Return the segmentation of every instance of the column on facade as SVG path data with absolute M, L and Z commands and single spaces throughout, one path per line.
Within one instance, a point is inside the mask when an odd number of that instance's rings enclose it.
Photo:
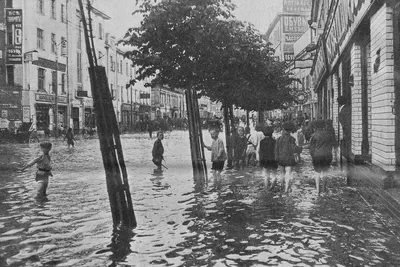
M 371 100 L 372 116 L 371 120 L 372 138 L 372 163 L 381 167 L 387 171 L 392 171 L 395 167 L 395 115 L 391 112 L 394 105 L 394 71 L 393 46 L 393 34 L 392 11 L 385 3 L 371 18 L 371 56 L 373 67 L 371 93 Z

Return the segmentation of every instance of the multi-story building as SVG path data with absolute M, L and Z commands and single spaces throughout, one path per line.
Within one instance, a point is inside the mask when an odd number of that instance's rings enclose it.
M 86 127 L 91 127 L 95 125 L 88 67 L 88 62 L 82 22 L 78 2 L 69 0 L 53 0 L 49 1 L 41 0 L 9 0 L 0 2 L 0 20 L 5 23 L 0 33 L 0 107 L 1 113 L 0 128 L 13 128 L 24 122 L 32 122 L 34 127 L 40 132 L 47 128 L 51 130 L 56 128 L 55 122 L 60 126 L 72 127 L 77 132 Z M 116 46 L 116 39 L 112 35 L 111 17 L 93 6 L 90 13 L 91 17 L 92 33 L 98 65 L 105 67 L 118 121 L 125 127 L 132 127 L 134 123 L 144 111 L 146 105 L 149 115 L 150 107 L 149 89 L 144 87 L 144 82 L 134 84 L 130 82 L 136 75 L 130 59 L 124 57 L 125 53 Z M 140 98 L 145 95 L 147 99 Z M 57 117 L 54 116 L 57 109 Z
M 348 119 L 350 123 L 349 143 L 350 155 L 378 166 L 387 171 L 396 171 L 400 165 L 400 92 L 400 77 L 396 74 L 400 69 L 400 34 L 399 21 L 400 7 L 396 1 L 385 0 L 381 1 L 343 1 L 313 0 L 313 10 L 311 20 L 315 35 L 318 39 L 317 44 L 316 57 L 313 64 L 314 90 L 318 94 L 319 112 L 321 117 L 333 119 L 336 128 L 341 136 L 341 128 L 338 122 L 338 115 L 340 108 L 335 100 L 339 96 L 343 96 L 347 99 L 350 106 L 351 113 Z
M 186 102 L 185 97 L 184 90 L 180 89 L 172 89 L 166 86 L 157 86 L 152 88 L 151 95 L 151 107 L 152 105 L 151 119 L 155 119 L 162 118 L 166 119 L 183 118 L 187 117 L 186 114 Z

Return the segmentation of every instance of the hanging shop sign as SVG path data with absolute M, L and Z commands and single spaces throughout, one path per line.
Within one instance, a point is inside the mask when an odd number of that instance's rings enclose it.
M 321 84 L 322 79 L 327 71 L 326 62 L 326 58 L 324 50 L 324 45 L 321 39 L 318 43 L 318 49 L 316 53 L 316 58 L 315 56 L 311 72 L 314 82 L 315 80 L 314 87 L 315 92 L 319 87 L 320 82 Z
M 338 59 L 339 55 L 342 53 L 349 41 L 362 19 L 369 9 L 371 5 L 371 3 L 364 0 L 343 0 L 341 1 L 335 0 L 332 11 L 328 19 L 327 31 L 325 32 L 324 37 L 326 44 L 326 50 L 328 62 L 330 66 L 334 65 Z
M 282 32 L 285 33 L 291 33 L 293 34 L 298 33 L 303 33 L 308 30 L 309 27 L 308 22 L 308 17 L 303 15 L 284 15 L 281 20 L 282 24 Z
M 283 12 L 290 12 L 288 13 L 294 12 L 292 13 L 305 12 L 310 13 L 312 8 L 312 1 L 310 0 L 283 0 Z
M 293 61 L 295 58 L 294 53 L 284 53 L 284 61 Z
M 284 39 L 285 42 L 288 43 L 293 43 L 300 39 L 302 35 L 303 34 L 285 34 Z
M 7 39 L 7 47 L 6 53 L 7 57 L 6 64 L 22 64 L 22 43 L 23 39 L 22 30 L 22 9 L 5 9 L 6 17 Z

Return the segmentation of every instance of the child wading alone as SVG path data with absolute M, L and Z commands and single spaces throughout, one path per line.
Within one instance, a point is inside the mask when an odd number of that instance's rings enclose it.
M 224 164 L 227 158 L 226 152 L 225 151 L 224 144 L 222 140 L 218 138 L 219 132 L 217 129 L 211 129 L 210 132 L 211 137 L 213 140 L 211 146 L 206 146 L 203 142 L 203 146 L 207 149 L 211 151 L 211 156 L 213 175 L 214 182 L 214 186 L 217 186 L 221 181 L 221 171 L 223 170 Z
M 265 187 L 268 191 L 274 186 L 276 179 L 276 171 L 278 166 L 275 160 L 275 155 L 274 151 L 276 142 L 272 135 L 274 131 L 274 128 L 270 126 L 266 127 L 264 134 L 265 138 L 260 141 L 260 150 L 259 154 L 260 160 L 260 165 L 263 169 L 263 174 L 265 179 L 264 184 L 265 182 Z M 270 184 L 270 176 L 272 180 Z
M 336 141 L 333 135 L 328 132 L 325 128 L 325 121 L 321 120 L 316 120 L 313 124 L 315 128 L 315 133 L 311 136 L 310 143 L 310 152 L 312 159 L 313 165 L 315 170 L 319 175 L 315 177 L 316 185 L 316 189 L 318 196 L 320 193 L 320 180 L 322 181 L 322 185 L 323 191 L 326 191 L 326 175 L 330 167 L 332 160 L 332 148 L 336 145 Z
M 157 139 L 154 143 L 153 149 L 152 152 L 153 160 L 152 158 L 153 163 L 157 166 L 157 170 L 160 171 L 161 171 L 163 157 L 164 149 L 161 141 L 162 141 L 164 136 L 163 133 L 164 132 L 158 132 L 157 135 Z
M 37 193 L 36 198 L 41 199 L 45 199 L 47 194 L 46 195 L 46 190 L 48 186 L 49 180 L 49 176 L 53 176 L 51 172 L 52 167 L 51 166 L 51 161 L 49 153 L 52 147 L 52 143 L 50 142 L 43 142 L 39 145 L 43 153 L 42 155 L 26 164 L 21 170 L 22 171 L 32 166 L 36 163 L 37 165 L 36 179 L 37 183 Z
M 294 154 L 300 149 L 296 145 L 296 139 L 290 135 L 295 126 L 291 123 L 285 123 L 283 126 L 283 131 L 281 136 L 277 139 L 275 147 L 275 158 L 279 167 L 281 174 L 281 183 L 282 189 L 284 189 L 286 193 L 288 192 L 290 185 L 292 173 L 292 168 L 296 163 Z
M 68 148 L 69 148 L 71 144 L 73 148 L 74 146 L 74 141 L 76 141 L 74 137 L 74 135 L 72 131 L 72 128 L 69 128 L 64 138 L 64 142 L 66 138 L 67 140 Z
M 244 134 L 244 128 L 240 125 L 237 130 L 237 135 L 234 135 L 232 140 L 233 146 L 233 166 L 237 169 L 244 169 L 246 155 L 247 143 L 247 139 L 245 135 Z

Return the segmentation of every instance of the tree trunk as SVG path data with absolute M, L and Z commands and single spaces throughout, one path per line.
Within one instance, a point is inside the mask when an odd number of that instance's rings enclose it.
M 249 127 L 250 127 L 249 122 L 250 120 L 249 115 L 250 117 L 250 113 L 247 109 L 246 111 L 246 126 Z
M 229 113 L 228 106 L 226 102 L 223 105 L 224 110 L 224 114 L 225 132 L 226 141 L 227 155 L 228 158 L 227 163 L 227 168 L 232 168 L 232 147 L 230 133 Z

